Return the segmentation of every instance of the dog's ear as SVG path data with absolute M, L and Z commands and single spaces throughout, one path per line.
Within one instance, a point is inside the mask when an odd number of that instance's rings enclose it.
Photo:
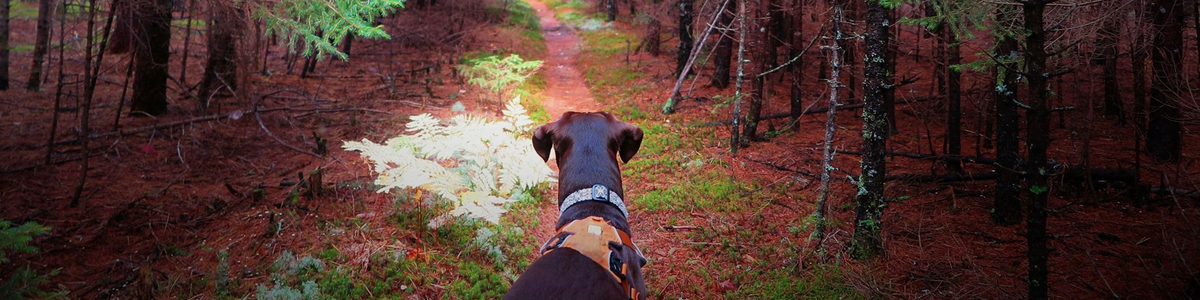
M 619 146 L 619 155 L 624 163 L 628 163 L 638 151 L 642 142 L 643 136 L 643 130 L 634 125 L 622 122 L 617 135 Z
M 542 125 L 536 128 L 532 135 L 532 142 L 536 152 L 544 161 L 548 161 L 554 138 L 554 132 L 557 127 L 558 122 L 553 122 Z

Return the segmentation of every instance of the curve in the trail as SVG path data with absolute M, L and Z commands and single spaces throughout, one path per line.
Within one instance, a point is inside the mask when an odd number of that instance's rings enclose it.
M 530 5 L 537 11 L 546 44 L 548 55 L 543 65 L 547 83 L 543 104 L 548 114 L 552 120 L 556 120 L 563 113 L 569 111 L 594 111 L 600 108 L 588 89 L 581 72 L 575 67 L 575 62 L 581 50 L 580 39 L 570 27 L 564 25 L 555 18 L 554 12 L 543 3 L 536 0 L 529 0 Z

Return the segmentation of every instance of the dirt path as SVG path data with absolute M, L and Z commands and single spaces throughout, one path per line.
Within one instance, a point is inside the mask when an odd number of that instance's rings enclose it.
M 537 12 L 547 47 L 548 56 L 543 66 L 547 82 L 543 104 L 551 120 L 557 120 L 562 113 L 569 111 L 592 111 L 599 110 L 600 106 L 595 100 L 588 89 L 582 73 L 577 69 L 575 62 L 582 48 L 580 39 L 570 27 L 564 25 L 555 18 L 554 12 L 543 3 L 536 0 L 527 0 Z M 554 233 L 554 224 L 559 220 L 557 201 L 550 201 L 543 206 L 539 215 L 539 224 L 532 232 L 538 241 L 548 240 Z M 549 193 L 552 200 L 557 198 L 557 185 Z M 552 159 L 549 163 L 553 169 L 557 171 L 556 161 Z M 535 253 L 535 258 L 541 254 Z
M 599 105 L 592 97 L 587 87 L 582 74 L 575 66 L 575 61 L 579 54 L 582 47 L 580 39 L 569 26 L 565 26 L 555 18 L 554 12 L 543 3 L 535 0 L 528 0 L 532 7 L 537 11 L 549 55 L 543 67 L 546 72 L 547 88 L 545 92 L 546 98 L 543 103 L 551 119 L 556 119 L 563 113 L 567 111 L 593 111 L 599 109 Z

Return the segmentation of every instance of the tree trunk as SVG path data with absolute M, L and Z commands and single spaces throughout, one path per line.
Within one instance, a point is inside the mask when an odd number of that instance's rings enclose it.
M 715 57 L 713 62 L 714 70 L 711 82 L 712 85 L 718 88 L 724 88 L 728 86 L 730 77 L 730 69 L 732 58 L 733 46 L 734 38 L 730 29 L 734 20 L 733 16 L 737 13 L 736 4 L 731 1 L 726 1 L 716 27 L 711 30 L 721 33 L 714 50 Z
M 888 135 L 890 136 L 899 132 L 896 118 L 895 103 L 896 86 L 889 86 L 884 93 L 884 113 L 887 117 L 889 128 Z M 896 66 L 898 62 L 899 42 L 900 26 L 892 26 L 894 34 L 894 36 L 889 35 L 886 60 L 891 63 L 887 64 L 888 70 L 888 74 L 896 75 Z M 888 24 L 896 24 L 897 18 L 897 13 L 895 9 L 891 9 L 889 13 Z
M 345 42 L 344 41 L 343 49 L 340 51 L 345 54 L 347 59 L 349 59 L 351 55 L 352 43 L 355 37 L 351 34 L 347 34 L 344 38 Z
M 171 20 L 171 0 L 153 0 L 130 2 L 135 16 L 134 37 L 138 40 L 147 42 L 134 44 L 134 59 L 136 66 L 131 104 L 131 112 L 141 112 L 151 115 L 161 115 L 167 111 L 167 89 L 168 65 L 170 52 Z
M 10 2 L 6 0 L 0 0 L 0 91 L 8 90 L 9 86 L 9 49 L 8 51 L 10 33 L 9 18 Z
M 945 51 L 947 65 L 944 67 L 946 71 L 946 92 L 948 102 L 947 111 L 947 129 L 946 136 L 947 148 L 946 155 L 957 156 L 961 154 L 961 88 L 960 83 L 961 71 L 953 67 L 961 63 L 960 46 L 956 34 L 947 25 L 940 28 L 946 46 Z M 946 160 L 948 172 L 957 174 L 962 172 L 961 164 L 954 160 Z
M 1020 164 L 1020 128 L 1017 102 L 1019 59 L 1017 39 L 1011 33 L 996 29 L 997 41 L 994 57 L 999 60 L 995 68 L 997 83 L 995 89 L 996 123 L 995 127 L 997 162 L 996 170 L 999 175 L 996 181 L 992 218 L 994 223 L 1005 226 L 1018 224 L 1021 219 L 1021 191 L 1019 170 Z M 1010 8 L 1005 7 L 996 10 L 996 20 L 1004 20 L 1009 16 Z
M 1102 27 L 1099 33 L 1100 37 L 1097 43 L 1097 62 L 1103 66 L 1103 75 L 1105 114 L 1118 117 L 1118 123 L 1125 124 L 1125 117 L 1122 111 L 1119 84 L 1117 78 L 1117 66 L 1118 54 L 1117 47 L 1119 42 L 1120 26 L 1120 19 L 1116 17 L 1109 17 L 1104 22 Z
M 656 57 L 660 55 L 661 45 L 661 23 L 658 19 L 651 16 L 650 19 L 644 39 L 644 48 L 652 57 Z
M 187 75 L 188 65 L 188 59 L 190 55 L 190 40 L 192 32 L 192 21 L 195 17 L 195 13 L 193 9 L 195 5 L 195 0 L 189 0 L 185 9 L 186 15 L 183 16 L 186 23 L 183 50 L 181 57 L 181 65 L 179 75 L 179 81 L 181 86 L 188 87 Z M 210 45 L 212 36 L 210 32 Z
M 685 67 L 689 59 L 694 41 L 692 35 L 692 22 L 694 10 L 693 7 L 693 0 L 679 0 L 678 7 L 680 9 L 678 29 L 679 39 L 679 43 L 677 57 L 677 65 L 675 71 L 675 75 L 679 75 Z
M 830 88 L 828 109 L 823 143 L 822 162 L 820 177 L 821 182 L 819 187 L 815 210 L 812 216 L 815 230 L 808 240 L 818 242 L 818 249 L 823 250 L 823 242 L 825 234 L 827 205 L 831 179 L 830 172 L 833 168 L 832 163 L 835 153 L 833 147 L 833 141 L 836 129 L 836 115 L 838 104 L 838 91 L 841 86 L 839 79 L 842 58 L 841 39 L 845 39 L 842 30 L 843 9 L 846 0 L 835 0 L 832 5 L 831 32 L 834 40 L 828 48 L 830 75 L 828 81 Z
M 738 13 L 738 44 L 737 57 L 738 61 L 737 68 L 737 75 L 735 85 L 734 101 L 732 114 L 733 114 L 731 130 L 731 152 L 736 154 L 741 146 L 740 135 L 739 131 L 740 127 L 741 115 L 742 82 L 745 74 L 744 69 L 745 62 L 744 55 L 746 42 L 745 0 L 739 0 L 737 9 Z
M 1029 299 L 1039 300 L 1048 298 L 1048 271 L 1047 226 L 1047 202 L 1050 189 L 1048 185 L 1047 152 L 1050 142 L 1050 110 L 1048 106 L 1049 91 L 1047 87 L 1047 61 L 1048 55 L 1045 50 L 1046 34 L 1044 23 L 1044 12 L 1047 0 L 1030 0 L 1023 3 L 1024 23 L 1026 37 L 1025 54 L 1026 77 L 1030 87 L 1029 109 L 1026 115 L 1027 126 L 1028 160 L 1026 171 L 1030 194 L 1028 202 L 1027 234 L 1028 258 L 1028 277 Z
M 1182 147 L 1182 127 L 1179 121 L 1180 116 L 1178 95 L 1183 95 L 1185 85 L 1183 79 L 1183 32 L 1184 8 L 1182 0 L 1155 0 L 1152 5 L 1154 37 L 1152 51 L 1152 64 L 1154 72 L 1150 91 L 1149 122 L 1146 145 L 1147 152 L 1157 160 L 1168 162 L 1179 161 Z
M 211 98 L 226 91 L 231 93 L 237 90 L 237 66 L 236 62 L 237 48 L 237 40 L 236 35 L 241 32 L 241 28 L 236 7 L 232 7 L 232 3 L 214 3 L 209 10 L 210 18 L 208 50 L 208 57 L 198 93 L 199 103 L 202 108 L 207 107 Z
M 138 22 L 134 15 L 133 7 L 127 2 L 123 2 L 111 8 L 117 12 L 117 18 L 113 31 L 109 40 L 108 51 L 114 54 L 119 54 L 126 53 L 133 50 L 134 28 Z
M 882 251 L 881 228 L 881 216 L 885 201 L 884 184 L 886 173 L 886 163 L 885 156 L 888 127 L 886 113 L 883 106 L 884 95 L 892 82 L 887 66 L 893 62 L 886 60 L 887 51 L 890 35 L 888 17 L 889 11 L 877 0 L 865 0 L 867 6 L 864 66 L 864 107 L 862 117 L 863 122 L 861 151 L 862 155 L 861 171 L 858 183 L 860 188 L 857 194 L 856 218 L 854 229 L 851 254 L 860 259 L 873 257 Z
M 750 104 L 742 132 L 744 140 L 751 142 L 758 141 L 757 128 L 766 94 L 765 88 L 766 76 L 757 76 L 770 69 L 773 52 L 770 41 L 771 35 L 769 16 L 769 8 L 772 0 L 761 0 L 755 12 L 756 17 L 753 25 L 757 38 L 753 43 L 751 49 L 755 49 L 754 63 L 750 73 L 753 77 L 752 86 L 752 92 L 750 96 Z
M 45 58 L 49 49 L 50 40 L 51 20 L 55 11 L 54 6 L 54 0 L 39 0 L 39 13 L 36 26 L 36 39 L 34 47 L 33 59 L 30 76 L 26 88 L 29 91 L 38 91 L 41 87 L 42 73 L 45 62 Z
M 800 54 L 804 49 L 803 29 L 804 5 L 804 0 L 794 0 L 793 6 L 796 10 L 791 17 L 792 25 L 791 47 L 788 55 L 792 57 L 797 57 L 795 62 L 789 67 L 791 83 L 790 98 L 790 118 L 789 123 L 797 129 L 799 128 L 799 119 L 803 111 L 803 92 L 802 88 L 804 69 L 804 59 Z
M 1147 4 L 1143 0 L 1139 0 L 1137 7 L 1138 13 L 1135 34 L 1135 42 L 1131 44 L 1130 54 L 1133 77 L 1133 108 L 1132 115 L 1136 136 L 1134 141 L 1135 157 L 1135 174 L 1138 178 L 1134 181 L 1140 182 L 1140 170 L 1142 149 L 1142 140 L 1145 134 L 1147 120 L 1145 110 L 1147 93 L 1145 89 L 1146 67 L 1145 63 L 1148 56 L 1148 50 L 1146 46 L 1147 38 L 1147 34 L 1144 26 L 1150 17 L 1147 13 Z
M 607 6 L 607 22 L 611 22 L 615 21 L 618 11 L 618 0 L 606 0 Z

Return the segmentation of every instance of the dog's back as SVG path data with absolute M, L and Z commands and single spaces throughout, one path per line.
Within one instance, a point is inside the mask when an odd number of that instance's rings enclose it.
M 533 134 L 533 145 L 544 161 L 549 159 L 550 150 L 554 148 L 559 168 L 559 201 L 561 216 L 555 228 L 560 232 L 542 249 L 543 255 L 527 268 L 503 299 L 645 299 L 645 287 L 640 270 L 645 261 L 637 247 L 632 244 L 626 218 L 628 213 L 620 199 L 624 196 L 617 157 L 626 162 L 636 153 L 641 144 L 642 132 L 638 127 L 617 120 L 609 113 L 582 113 L 568 112 L 554 122 L 539 127 Z M 563 203 L 571 194 L 588 194 L 585 199 Z M 619 232 L 618 237 L 603 232 Z

